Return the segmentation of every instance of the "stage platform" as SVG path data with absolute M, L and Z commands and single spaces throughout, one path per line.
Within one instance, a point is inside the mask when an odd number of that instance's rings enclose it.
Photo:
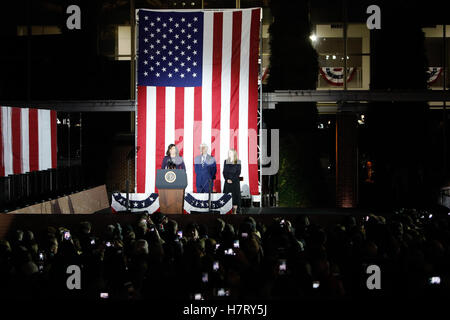
M 209 227 L 213 226 L 217 218 L 221 218 L 226 222 L 238 226 L 246 217 L 251 216 L 258 222 L 269 224 L 277 217 L 282 217 L 291 221 L 294 225 L 296 219 L 301 216 L 307 215 L 312 223 L 316 223 L 325 227 L 341 222 L 347 216 L 351 215 L 363 218 L 370 213 L 368 211 L 352 209 L 316 209 L 294 208 L 279 208 L 245 208 L 241 214 L 232 215 L 208 214 L 202 213 L 200 214 L 168 215 L 169 218 L 176 220 L 181 228 L 192 222 L 199 224 L 203 224 Z M 103 232 L 107 225 L 117 223 L 134 225 L 137 221 L 140 214 L 132 213 L 110 213 L 104 211 L 93 214 L 0 214 L 0 240 L 9 236 L 10 232 L 17 229 L 26 230 L 31 230 L 37 234 L 44 231 L 48 226 L 59 227 L 66 227 L 70 229 L 76 230 L 81 221 L 90 221 L 94 232 Z

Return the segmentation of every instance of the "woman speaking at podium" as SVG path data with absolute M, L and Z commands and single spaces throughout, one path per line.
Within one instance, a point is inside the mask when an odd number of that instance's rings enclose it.
M 175 144 L 170 144 L 166 152 L 166 156 L 163 159 L 161 169 L 181 169 L 185 170 L 185 165 L 183 159 L 178 154 L 178 150 Z

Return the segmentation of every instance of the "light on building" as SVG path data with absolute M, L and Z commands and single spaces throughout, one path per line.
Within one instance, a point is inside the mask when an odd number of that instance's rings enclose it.
M 332 58 L 334 61 L 336 59 L 336 55 L 333 55 Z
M 329 58 L 329 55 L 326 55 L 326 60 L 330 59 Z
M 315 34 L 311 34 L 313 35 L 310 35 L 310 40 L 313 42 L 317 41 L 317 36 Z

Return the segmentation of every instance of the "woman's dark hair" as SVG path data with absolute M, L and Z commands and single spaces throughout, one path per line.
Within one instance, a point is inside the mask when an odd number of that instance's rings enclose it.
M 170 149 L 173 147 L 177 148 L 176 147 L 176 145 L 174 144 L 169 144 L 169 145 L 167 149 L 166 154 L 168 156 L 170 156 Z M 178 155 L 178 152 L 177 153 Z

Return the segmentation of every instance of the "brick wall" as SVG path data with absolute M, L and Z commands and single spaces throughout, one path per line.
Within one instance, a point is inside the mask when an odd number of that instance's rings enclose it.
M 120 139 L 116 139 L 113 145 L 110 158 L 108 160 L 108 166 L 106 176 L 106 185 L 109 192 L 115 191 L 126 192 L 127 166 L 127 156 L 130 151 L 134 148 L 134 135 L 130 135 L 130 137 Z M 134 193 L 135 171 L 135 162 L 134 158 L 130 160 L 130 186 L 129 191 Z
M 336 116 L 337 121 L 336 122 L 336 206 L 339 208 L 353 208 L 357 206 L 357 120 L 355 114 L 350 112 L 339 112 Z

